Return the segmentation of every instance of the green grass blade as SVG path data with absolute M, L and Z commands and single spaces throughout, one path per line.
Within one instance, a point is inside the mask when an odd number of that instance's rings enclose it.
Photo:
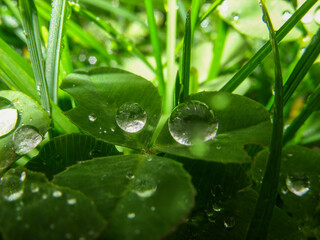
M 180 102 L 183 102 L 185 98 L 189 97 L 190 77 L 190 71 L 191 51 L 191 40 L 192 30 L 190 15 L 190 9 L 187 14 L 186 22 L 185 26 L 184 41 L 183 51 L 182 60 L 181 85 L 182 83 L 182 93 L 180 97 Z
M 274 59 L 275 67 L 275 108 L 273 122 L 272 138 L 270 148 L 270 152 L 266 169 L 259 196 L 251 223 L 248 230 L 246 238 L 248 240 L 267 239 L 268 230 L 277 196 L 277 189 L 279 178 L 282 147 L 283 125 L 283 82 L 282 77 L 278 44 L 275 32 L 268 12 L 263 0 L 260 1 L 263 12 L 263 17 L 268 26 Z
M 213 59 L 212 59 L 209 71 L 208 76 L 206 81 L 209 81 L 215 78 L 218 74 L 220 69 L 220 65 L 222 57 L 224 47 L 227 33 L 228 25 L 221 19 L 219 19 L 219 23 L 218 28 L 217 37 L 214 43 Z
M 50 107 L 50 103 L 48 89 L 45 74 L 44 60 L 42 55 L 41 46 L 38 18 L 37 10 L 34 4 L 33 0 L 19 0 L 20 11 L 25 33 L 26 33 L 27 44 L 34 73 L 35 80 L 37 85 L 40 89 L 40 103 L 43 108 L 50 114 L 51 112 Z
M 22 22 L 21 18 L 18 7 L 14 4 L 13 5 L 13 1 L 11 0 L 3 0 L 3 2 L 7 5 L 8 9 L 12 12 L 13 15 L 21 24 Z
M 165 85 L 163 71 L 163 67 L 161 57 L 161 51 L 160 42 L 158 36 L 157 28 L 154 15 L 154 12 L 151 0 L 145 0 L 145 7 L 148 19 L 148 23 L 149 27 L 151 42 L 153 47 L 155 60 L 156 62 L 157 68 L 157 72 L 159 88 L 159 92 L 161 96 L 164 96 L 165 92 Z
M 290 125 L 286 130 L 284 134 L 283 143 L 284 145 L 288 143 L 294 136 L 295 134 L 310 116 L 313 112 L 318 110 L 320 106 L 320 86 L 318 86 L 316 90 L 311 94 L 307 102 L 307 103 L 301 112 L 298 116 Z
M 139 18 L 134 14 L 124 8 L 122 8 L 119 6 L 114 6 L 110 1 L 102 0 L 81 0 L 81 3 L 86 3 L 84 4 L 90 5 L 109 12 L 115 14 L 116 16 L 120 16 L 126 18 L 131 21 L 133 22 L 137 22 L 146 29 L 148 29 L 148 27 L 144 21 Z
M 225 0 L 215 0 L 211 5 L 205 12 L 201 17 L 199 21 L 200 23 L 204 21 L 210 14 L 216 10 L 216 8 Z
M 221 88 L 221 91 L 232 92 L 249 76 L 252 72 L 270 53 L 272 49 L 270 41 L 268 41 L 245 65 L 238 71 L 228 83 Z M 277 32 L 276 35 L 277 41 L 280 42 L 296 25 L 301 19 L 310 9 L 318 0 L 307 0 L 285 23 Z
M 194 32 L 197 25 L 199 21 L 198 17 L 202 0 L 194 0 L 192 1 L 191 10 L 191 18 L 190 22 L 191 26 L 191 39 L 193 39 Z
M 175 64 L 175 53 L 176 37 L 177 19 L 176 0 L 170 0 L 168 2 L 167 25 L 167 36 L 166 43 L 167 47 L 166 51 L 167 59 L 167 76 L 166 81 L 167 79 L 166 85 L 165 104 L 164 113 L 170 113 L 172 109 L 174 101 L 173 96 L 174 91 L 173 91 L 175 83 L 175 75 L 176 71 Z
M 45 70 L 47 82 L 48 83 L 49 95 L 53 102 L 57 104 L 58 100 L 58 89 L 59 67 L 60 57 L 62 49 L 62 45 L 63 31 L 65 23 L 66 17 L 66 4 L 68 4 L 66 0 L 54 0 L 53 3 L 50 24 L 49 29 L 49 33 L 47 53 L 46 62 L 46 66 Z
M 178 0 L 177 2 L 179 17 L 180 15 L 180 19 L 183 23 L 184 24 L 185 24 L 187 11 L 186 10 L 185 8 L 182 0 Z
M 311 41 L 309 45 L 306 49 L 304 53 L 296 65 L 296 66 L 287 81 L 284 87 L 284 103 L 286 104 L 298 86 L 301 82 L 320 53 L 320 27 L 319 29 Z

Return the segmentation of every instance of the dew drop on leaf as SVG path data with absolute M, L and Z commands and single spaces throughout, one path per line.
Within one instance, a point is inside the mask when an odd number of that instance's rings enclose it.
M 2 178 L 0 186 L 0 195 L 2 195 L 5 200 L 10 201 L 14 201 L 19 199 L 23 194 L 23 184 L 19 177 L 17 176 L 8 175 L 3 177 Z
M 4 109 L 0 110 L 0 137 L 1 137 L 11 132 L 16 126 L 16 125 L 18 118 L 18 111 L 15 109 Z
M 300 197 L 306 194 L 310 189 L 310 181 L 308 177 L 303 174 L 297 173 L 293 173 L 295 174 L 289 175 L 287 176 L 286 181 L 286 185 L 289 191 Z
M 95 114 L 93 113 L 91 113 L 88 117 L 89 121 L 94 122 L 98 119 L 97 118 Z
M 134 217 L 136 216 L 134 212 L 131 212 L 127 214 L 127 218 L 130 219 L 136 218 Z
M 62 192 L 61 192 L 57 190 L 55 190 L 52 194 L 53 197 L 57 198 L 62 196 Z
M 140 179 L 137 179 L 133 184 L 133 189 L 132 191 L 138 196 L 142 198 L 146 198 L 150 197 L 156 192 L 157 188 L 157 186 L 154 180 L 149 178 L 144 178 Z
M 15 152 L 20 155 L 23 155 L 29 152 L 35 148 L 41 142 L 43 138 L 42 137 L 35 128 L 27 125 L 21 127 L 15 132 L 13 136 L 13 140 L 15 148 Z
M 126 176 L 126 178 L 130 179 L 131 180 L 135 178 L 135 176 L 132 172 L 128 172 Z
M 234 217 L 228 217 L 224 220 L 224 224 L 225 228 L 231 228 L 235 226 L 235 221 Z
M 116 114 L 116 115 L 115 119 L 118 126 L 123 130 L 129 133 L 134 133 L 138 132 L 143 129 L 146 123 L 147 119 L 147 114 L 145 110 L 137 103 L 126 103 L 119 107 L 119 108 Z
M 216 135 L 218 127 L 218 123 L 213 113 L 206 104 L 202 103 L 198 101 L 189 101 L 181 104 L 174 109 L 169 119 L 168 128 L 169 126 L 169 131 L 174 140 L 179 143 L 185 145 L 193 145 L 199 142 L 199 140 L 203 142 L 213 139 Z
M 69 205 L 73 205 L 77 203 L 77 199 L 75 198 L 69 198 L 71 199 L 67 199 L 67 202 Z

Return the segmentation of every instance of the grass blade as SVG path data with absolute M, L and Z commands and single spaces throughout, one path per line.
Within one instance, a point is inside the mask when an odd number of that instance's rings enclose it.
M 47 52 L 45 74 L 46 72 L 46 77 L 48 85 L 49 95 L 53 102 L 57 104 L 58 100 L 58 88 L 59 66 L 60 58 L 62 47 L 63 29 L 65 24 L 66 16 L 66 4 L 67 4 L 66 0 L 54 0 L 53 3 L 52 11 L 49 29 L 49 35 Z
M 164 113 L 170 113 L 172 109 L 174 101 L 173 98 L 174 93 L 173 91 L 175 83 L 175 74 L 176 72 L 175 61 L 176 29 L 177 19 L 176 0 L 170 0 L 168 2 L 167 25 L 167 37 L 166 41 L 167 47 L 166 51 L 167 59 L 167 76 L 166 81 L 167 79 L 166 85 L 165 104 Z
M 191 10 L 191 39 L 193 39 L 194 32 L 197 25 L 199 19 L 198 18 L 199 13 L 202 0 L 194 0 L 192 1 Z
M 307 102 L 307 103 L 299 115 L 294 120 L 286 130 L 284 134 L 283 143 L 284 145 L 288 143 L 294 136 L 295 134 L 305 122 L 313 112 L 318 110 L 320 105 L 320 86 L 318 86 L 316 90 L 310 96 Z
M 161 96 L 164 96 L 165 92 L 165 85 L 163 71 L 163 67 L 161 57 L 161 51 L 160 42 L 158 36 L 157 28 L 154 15 L 154 12 L 151 0 L 145 0 L 145 6 L 148 19 L 148 23 L 149 27 L 151 42 L 153 47 L 155 60 L 156 62 L 157 68 L 157 72 L 159 87 L 159 92 Z
M 268 228 L 269 226 L 277 196 L 277 189 L 279 178 L 282 147 L 283 125 L 283 82 L 282 77 L 278 44 L 275 32 L 268 12 L 263 0 L 260 1 L 263 12 L 263 18 L 267 25 L 269 30 L 275 66 L 275 102 L 272 137 L 270 148 L 270 152 L 264 177 L 261 187 L 259 196 L 246 238 L 248 240 L 267 239 Z
M 233 92 L 251 73 L 269 54 L 272 50 L 270 41 L 268 41 L 240 70 L 239 70 L 227 84 L 222 87 L 220 91 Z M 279 43 L 296 25 L 301 19 L 310 9 L 318 0 L 307 0 L 285 23 L 276 33 L 276 38 Z
M 185 27 L 184 42 L 182 60 L 181 85 L 182 83 L 182 93 L 180 96 L 180 102 L 183 102 L 185 98 L 189 97 L 190 77 L 190 71 L 191 51 L 191 41 L 192 41 L 191 37 L 192 33 L 192 29 L 190 15 L 190 9 L 187 14 L 186 22 Z
M 34 73 L 35 80 L 37 85 L 40 89 L 40 103 L 43 108 L 50 114 L 51 112 L 50 107 L 50 103 L 48 89 L 45 74 L 44 60 L 42 55 L 41 46 L 38 18 L 37 10 L 34 4 L 33 0 L 19 0 L 20 11 L 23 24 L 26 35 L 27 42 L 27 46 L 30 54 L 30 57 Z
M 215 0 L 211 5 L 205 12 L 201 17 L 199 21 L 200 23 L 204 21 L 211 13 L 215 11 L 215 9 L 225 0 Z

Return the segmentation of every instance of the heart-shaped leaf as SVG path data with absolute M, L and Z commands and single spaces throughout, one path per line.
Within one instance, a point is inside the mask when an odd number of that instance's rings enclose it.
M 62 171 L 67 167 L 77 163 L 78 161 L 89 160 L 93 158 L 113 155 L 117 155 L 120 153 L 116 150 L 115 146 L 98 140 L 90 136 L 79 134 L 70 134 L 57 137 L 53 139 L 47 143 L 41 148 L 40 152 L 37 156 L 27 163 L 26 167 L 31 170 L 43 172 L 50 179 L 56 174 Z
M 265 24 L 262 20 L 262 11 L 260 7 L 258 2 L 255 0 L 237 1 L 239 0 L 224 0 L 222 4 L 218 8 L 220 16 L 227 22 L 233 26 L 237 30 L 241 33 L 252 37 L 267 40 L 269 39 L 269 35 L 268 30 L 265 26 Z M 271 16 L 272 22 L 276 30 L 280 28 L 291 15 L 293 14 L 294 10 L 293 5 L 283 0 L 270 0 L 266 2 L 269 12 Z M 302 35 L 297 29 L 293 29 L 284 40 L 290 41 L 294 40 L 298 38 Z
M 256 144 L 265 145 L 269 144 L 271 136 L 271 124 L 269 115 L 267 111 L 261 104 L 242 96 L 221 92 L 202 92 L 190 96 L 186 102 L 181 104 L 174 109 L 168 121 L 162 130 L 154 146 L 156 150 L 180 156 L 197 159 L 226 163 L 240 163 L 249 162 L 250 158 L 243 149 L 245 144 Z
M 49 115 L 40 105 L 29 97 L 18 91 L 11 91 L 0 91 L 0 128 L 1 126 L 0 135 L 0 172 L 18 159 L 20 156 L 25 154 L 37 146 L 42 140 L 43 136 L 48 130 L 50 123 Z
M 89 134 L 110 143 L 138 149 L 145 148 L 148 144 L 159 120 L 161 109 L 161 99 L 152 83 L 134 74 L 117 69 L 107 68 L 97 68 L 84 72 L 73 73 L 67 76 L 62 83 L 61 88 L 71 94 L 79 103 L 78 107 L 65 113 L 76 125 Z
M 58 239 L 95 239 L 105 227 L 106 223 L 97 211 L 95 207 L 89 199 L 81 193 L 64 187 L 57 186 L 47 181 L 43 174 L 35 173 L 20 167 L 8 170 L 5 175 L 1 178 L 0 185 L 0 228 L 5 239 L 10 240 L 39 239 L 57 240 Z
M 160 239 L 175 228 L 188 214 L 194 204 L 195 191 L 191 183 L 190 177 L 180 164 L 168 159 L 154 156 L 142 155 L 128 155 L 126 156 L 120 156 L 101 158 L 88 161 L 73 166 L 61 173 L 55 176 L 53 181 L 57 184 L 65 186 L 82 191 L 85 195 L 93 199 L 100 212 L 109 222 L 109 227 L 105 234 L 105 239 L 136 239 L 153 240 Z

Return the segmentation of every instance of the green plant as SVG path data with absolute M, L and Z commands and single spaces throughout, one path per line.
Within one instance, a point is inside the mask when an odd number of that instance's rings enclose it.
M 297 1 L 271 0 L 258 2 L 254 0 L 223 0 L 209 1 L 197 0 L 153 1 L 55 0 L 51 3 L 45 0 L 3 0 L 0 9 L 0 239 L 10 239 L 240 239 L 320 239 L 319 199 L 320 195 L 319 110 L 320 3 L 316 0 Z

